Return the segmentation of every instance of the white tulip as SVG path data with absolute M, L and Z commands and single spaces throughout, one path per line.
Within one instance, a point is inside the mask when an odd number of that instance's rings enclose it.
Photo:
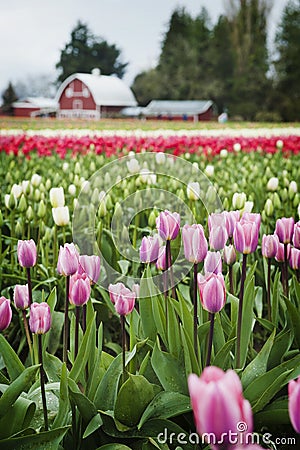
M 277 177 L 273 177 L 271 178 L 270 178 L 267 184 L 267 190 L 272 191 L 276 191 L 278 189 L 279 181 Z
M 246 201 L 244 205 L 243 213 L 244 212 L 251 213 L 252 209 L 253 209 L 254 203 L 251 201 Z
M 235 152 L 239 152 L 241 149 L 241 144 L 240 143 L 236 143 L 233 145 L 233 149 Z
M 31 179 L 31 183 L 34 187 L 38 187 L 40 185 L 42 178 L 41 176 L 36 173 L 32 175 Z
M 15 184 L 14 183 L 11 189 L 11 192 L 14 196 L 17 200 L 22 194 L 23 192 L 22 186 Z
M 207 165 L 204 171 L 207 176 L 210 177 L 214 175 L 214 166 L 212 165 Z
M 276 141 L 276 146 L 278 149 L 282 149 L 284 144 L 282 140 L 281 141 L 280 139 Z
M 200 197 L 200 186 L 198 182 L 189 182 L 187 186 L 187 195 L 188 199 L 193 200 L 198 200 Z
M 220 153 L 220 157 L 225 158 L 227 157 L 228 153 L 227 149 L 221 149 Z
M 64 192 L 64 191 L 63 187 L 59 187 L 57 188 L 51 188 L 49 193 L 51 206 L 54 208 L 61 207 L 63 207 L 65 203 Z
M 157 164 L 160 164 L 161 165 L 165 163 L 166 159 L 166 157 L 164 153 L 163 152 L 159 152 L 157 153 L 156 154 L 156 160 Z
M 131 174 L 138 173 L 140 170 L 140 166 L 138 161 L 134 158 L 133 158 L 128 161 L 127 162 L 127 166 L 128 170 Z
M 296 181 L 291 181 L 289 185 L 289 191 L 293 193 L 297 193 L 297 185 Z
M 63 207 L 58 207 L 52 208 L 52 214 L 54 221 L 57 226 L 64 226 L 68 224 L 70 220 L 69 210 L 68 206 L 61 206 Z
M 232 203 L 233 209 L 241 209 L 244 207 L 246 200 L 246 195 L 243 191 L 242 193 L 235 193 L 233 194 Z
M 77 195 L 76 194 L 76 186 L 74 184 L 70 184 L 72 185 L 69 185 L 68 190 L 69 194 L 73 196 Z
M 67 172 L 69 168 L 69 163 L 65 162 L 64 162 L 62 166 L 62 168 L 63 172 Z

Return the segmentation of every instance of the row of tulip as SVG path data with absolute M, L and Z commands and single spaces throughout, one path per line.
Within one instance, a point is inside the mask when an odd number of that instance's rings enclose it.
M 40 156 L 50 156 L 54 153 L 58 154 L 61 158 L 65 158 L 67 153 L 84 155 L 90 152 L 109 156 L 126 154 L 131 151 L 138 153 L 146 151 L 171 153 L 177 156 L 187 153 L 196 155 L 203 154 L 210 157 L 220 154 L 225 157 L 226 152 L 238 152 L 242 150 L 248 152 L 255 151 L 272 154 L 280 150 L 287 155 L 299 153 L 300 136 L 296 135 L 259 137 L 248 137 L 238 136 L 234 137 L 222 136 L 215 137 L 211 136 L 187 135 L 179 136 L 175 135 L 154 137 L 150 136 L 143 137 L 114 135 L 110 136 L 92 136 L 88 135 L 79 137 L 75 136 L 54 136 L 46 137 L 42 135 L 22 135 L 0 135 L 0 152 L 17 155 L 21 152 L 28 157 L 35 152 Z

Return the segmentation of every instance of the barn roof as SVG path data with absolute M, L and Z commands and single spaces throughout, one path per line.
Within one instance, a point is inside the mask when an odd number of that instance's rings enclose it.
M 41 109 L 48 108 L 55 109 L 59 106 L 58 105 L 55 99 L 43 97 L 27 97 L 25 98 L 20 100 L 13 103 L 12 106 L 16 108 L 43 108 Z
M 213 102 L 209 100 L 156 100 L 152 100 L 144 109 L 143 113 L 147 115 L 156 115 L 160 114 L 171 115 L 183 115 L 185 114 L 190 115 L 194 115 L 204 113 L 213 105 Z
M 67 78 L 61 85 L 57 93 L 56 99 L 58 101 L 67 85 L 76 79 L 80 80 L 90 91 L 96 104 L 100 106 L 136 106 L 137 103 L 132 91 L 121 79 L 113 75 L 108 76 L 95 73 L 90 74 L 88 73 L 75 73 Z

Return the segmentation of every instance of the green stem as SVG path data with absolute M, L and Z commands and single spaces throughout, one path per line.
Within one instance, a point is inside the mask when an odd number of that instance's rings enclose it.
M 69 298 L 69 292 L 70 276 L 66 276 L 66 292 L 65 305 L 64 320 L 64 324 L 63 345 L 63 362 L 67 363 L 68 355 L 68 349 L 69 329 L 68 331 L 69 323 L 68 318 Z
M 271 258 L 268 258 L 267 261 L 268 270 L 267 275 L 267 300 L 268 316 L 268 320 L 271 321 L 271 282 Z
M 213 313 L 209 313 L 210 319 L 209 339 L 208 344 L 207 356 L 206 363 L 206 367 L 210 365 L 211 360 L 212 346 L 213 342 L 214 324 L 215 314 Z
M 193 321 L 194 341 L 194 349 L 197 361 L 198 359 L 199 361 L 198 348 L 198 338 L 197 334 L 198 322 L 198 318 L 197 305 L 198 307 L 197 294 L 198 290 L 197 289 L 197 281 L 198 265 L 196 262 L 194 265 L 193 290 L 193 294 L 194 314 Z
M 42 336 L 40 333 L 38 336 L 39 360 L 40 368 L 40 380 L 41 390 L 43 409 L 44 419 L 44 423 L 45 431 L 48 431 L 48 419 L 47 408 L 45 390 L 45 374 L 43 364 L 43 359 L 42 340 Z
M 242 270 L 241 283 L 239 298 L 238 320 L 237 325 L 237 345 L 236 364 L 236 368 L 240 368 L 240 357 L 241 335 L 242 319 L 243 309 L 244 287 L 246 276 L 246 272 L 247 254 L 243 254 Z
M 136 214 L 135 219 L 135 224 L 133 232 L 133 239 L 132 243 L 134 248 L 136 248 L 137 236 L 137 230 L 139 226 L 140 222 L 140 218 L 139 214 Z
M 33 352 L 31 338 L 28 323 L 26 313 L 26 312 L 23 308 L 22 312 L 24 328 L 28 345 L 30 355 L 31 363 L 32 365 L 33 363 Z

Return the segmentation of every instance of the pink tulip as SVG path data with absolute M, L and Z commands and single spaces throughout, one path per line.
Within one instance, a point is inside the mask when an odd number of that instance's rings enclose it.
M 280 242 L 286 244 L 291 242 L 293 237 L 294 229 L 294 219 L 293 217 L 287 218 L 284 217 L 280 219 L 277 219 L 276 224 L 275 233 L 276 233 L 278 237 Z
M 171 213 L 170 211 L 166 210 L 162 212 L 161 212 L 157 218 L 156 221 L 156 226 L 159 234 L 163 240 L 172 240 L 176 239 L 180 229 L 180 216 L 177 212 Z
M 118 314 L 122 316 L 128 315 L 134 309 L 136 294 L 127 288 L 125 286 L 123 283 L 118 283 L 114 285 L 110 284 L 108 289 L 111 301 L 115 305 L 115 309 Z
M 24 285 L 16 285 L 14 291 L 14 303 L 16 307 L 16 308 L 23 309 L 27 309 L 30 305 L 29 295 L 28 284 Z
M 259 230 L 261 223 L 261 215 L 258 213 L 252 213 L 244 212 L 240 220 L 241 223 L 250 222 L 255 223 Z
M 140 249 L 140 258 L 141 262 L 145 263 L 149 263 L 154 262 L 157 260 L 159 252 L 159 237 L 160 236 L 157 235 L 153 236 L 144 236 L 142 239 Z
M 233 265 L 236 261 L 236 252 L 234 247 L 231 243 L 230 245 L 224 247 L 224 251 L 223 256 L 225 264 L 229 265 L 229 266 Z
M 290 420 L 294 429 L 297 433 L 300 433 L 300 378 L 299 376 L 298 380 L 291 380 L 288 385 L 288 407 Z
M 33 302 L 30 307 L 30 311 L 29 326 L 32 333 L 37 334 L 44 334 L 50 330 L 51 324 L 51 313 L 49 305 L 45 302 L 39 303 Z
M 0 298 L 0 331 L 2 331 L 6 329 L 10 324 L 12 317 L 12 312 L 10 304 L 10 300 L 3 296 L 1 297 Z
M 300 221 L 298 221 L 294 226 L 293 239 L 292 241 L 295 248 L 300 249 Z
M 203 261 L 207 253 L 208 249 L 207 241 L 205 237 L 203 227 L 199 224 L 195 224 L 191 225 L 185 224 L 182 229 L 182 237 L 183 241 L 185 258 L 190 262 L 196 264 Z
M 215 250 L 219 250 L 223 249 L 227 241 L 228 237 L 227 230 L 225 226 L 219 226 L 211 228 L 209 236 L 209 242 L 211 249 Z
M 226 213 L 225 211 L 221 213 L 213 213 L 209 214 L 208 219 L 208 225 L 209 233 L 213 227 L 214 228 L 221 226 L 224 227 L 226 227 Z
M 216 273 L 214 274 L 222 273 L 222 260 L 220 252 L 214 252 L 208 251 L 206 256 L 204 260 L 204 270 L 205 274 L 210 273 Z
M 98 280 L 100 275 L 100 257 L 95 255 L 81 255 L 79 257 L 78 274 L 86 273 L 91 281 L 93 283 L 97 283 Z
M 299 270 L 300 268 L 300 249 L 299 249 L 292 247 L 290 250 L 289 262 L 290 266 L 293 270 Z
M 236 225 L 236 223 L 240 221 L 240 211 L 226 211 L 225 214 L 225 224 L 227 231 L 228 237 L 232 237 L 233 235 L 234 229 Z
M 246 446 L 242 445 L 235 446 L 234 445 L 233 450 L 265 450 L 264 448 L 257 444 L 247 444 Z M 251 438 L 248 439 L 251 440 Z
M 212 273 L 209 273 L 204 276 L 199 273 L 197 278 L 200 295 L 201 304 L 206 311 L 213 313 L 219 312 L 224 306 L 226 302 L 226 294 L 224 278 L 221 273 L 216 274 Z
M 74 243 L 69 243 L 71 244 L 66 243 L 63 247 L 61 245 L 60 248 L 58 257 L 57 270 L 59 274 L 66 276 L 72 275 L 77 272 L 79 264 L 79 255 Z
M 216 442 L 222 442 L 222 448 L 226 449 L 233 448 L 230 441 L 231 432 L 240 443 L 245 442 L 245 437 L 238 427 L 238 424 L 242 422 L 246 425 L 246 433 L 251 433 L 253 428 L 253 423 L 252 412 L 250 404 L 243 396 L 241 381 L 235 371 L 229 369 L 225 374 L 221 368 L 210 366 L 204 369 L 200 377 L 194 374 L 189 375 L 188 380 L 188 385 L 196 428 L 200 435 L 213 433 Z M 217 449 L 221 448 L 221 445 L 211 447 Z
M 37 250 L 36 245 L 33 239 L 29 239 L 31 240 L 19 240 L 17 246 L 17 252 L 19 264 L 23 267 L 28 268 L 35 266 L 37 259 Z
M 254 220 L 253 222 L 250 221 L 244 221 L 240 220 L 242 221 L 236 223 L 236 225 L 233 236 L 236 249 L 241 253 L 246 254 L 252 253 L 256 250 L 258 243 L 259 232 L 259 228 Z
M 275 258 L 277 262 L 283 262 L 285 261 L 284 252 L 284 244 L 280 243 L 278 243 L 278 246 Z M 290 255 L 291 247 L 289 243 L 287 246 L 287 257 L 289 260 Z
M 140 295 L 140 285 L 138 284 L 133 284 L 132 289 L 132 290 L 135 294 L 137 299 Z
M 166 247 L 165 245 L 160 247 L 159 252 L 158 258 L 156 262 L 156 268 L 159 270 L 166 270 Z
M 278 236 L 276 234 L 270 235 L 265 235 L 264 233 L 262 240 L 262 255 L 267 258 L 273 258 L 276 256 L 278 248 L 279 242 Z
M 77 273 L 70 277 L 69 295 L 69 299 L 70 303 L 76 306 L 81 306 L 87 303 L 90 296 L 91 290 L 90 279 L 86 273 L 81 274 Z

